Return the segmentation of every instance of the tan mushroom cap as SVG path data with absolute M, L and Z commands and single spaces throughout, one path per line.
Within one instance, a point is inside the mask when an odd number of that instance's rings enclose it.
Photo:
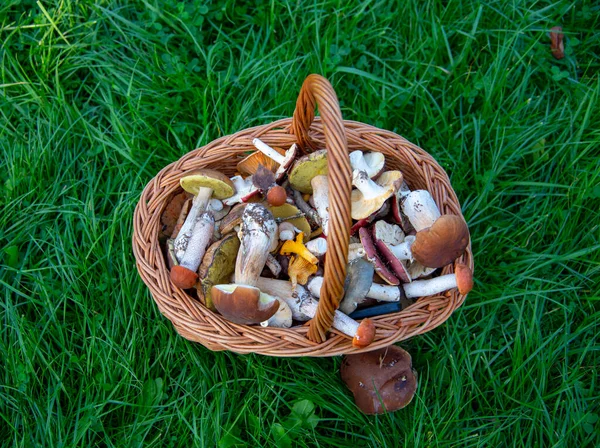
M 374 182 L 384 189 L 383 193 L 372 198 L 366 198 L 360 190 L 356 189 L 352 190 L 351 197 L 351 217 L 355 220 L 359 220 L 367 217 L 380 209 L 388 198 L 390 198 L 398 189 L 404 177 L 400 171 L 386 171 L 379 176 Z
M 381 414 L 385 412 L 391 412 L 403 408 L 411 402 L 417 387 L 417 380 L 415 372 L 412 367 L 412 362 L 410 354 L 398 346 L 393 345 L 386 348 L 359 354 L 345 356 L 341 368 L 341 378 L 353 394 L 356 405 L 364 414 Z
M 473 277 L 471 269 L 466 265 L 461 263 L 457 263 L 455 267 L 455 274 L 457 286 L 458 290 L 461 295 L 466 295 L 472 290 L 473 286 Z
M 247 176 L 254 175 L 260 165 L 265 167 L 272 172 L 275 173 L 279 167 L 278 163 L 260 151 L 256 151 L 237 163 L 237 169 L 242 175 Z M 273 149 L 283 156 L 285 156 L 285 150 L 275 147 Z
M 256 324 L 266 321 L 279 309 L 279 301 L 273 297 L 262 293 L 258 288 L 251 286 L 236 284 L 223 284 L 213 286 L 211 290 L 212 298 L 215 307 L 223 317 L 232 322 L 245 325 Z
M 199 169 L 189 173 L 180 179 L 180 184 L 183 189 L 190 193 L 197 195 L 200 188 L 204 187 L 213 189 L 212 197 L 219 199 L 224 199 L 232 196 L 235 192 L 235 187 L 229 178 L 225 175 L 218 171 L 210 169 Z
M 449 264 L 460 256 L 466 248 L 469 242 L 469 232 L 466 222 L 461 217 L 454 215 L 443 215 L 435 221 L 432 226 L 417 233 L 416 239 L 411 248 L 414 259 L 424 266 L 434 268 L 442 267 Z

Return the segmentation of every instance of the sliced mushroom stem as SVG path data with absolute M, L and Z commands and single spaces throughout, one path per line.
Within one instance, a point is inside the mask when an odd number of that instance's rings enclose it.
M 372 199 L 385 194 L 387 190 L 370 179 L 368 175 L 365 171 L 358 170 L 354 170 L 353 173 L 352 183 L 362 194 L 365 199 Z
M 433 198 L 429 192 L 425 190 L 416 190 L 409 193 L 402 204 L 402 211 L 407 217 L 414 228 L 418 232 L 432 226 L 433 224 L 441 215 L 440 211 Z
M 206 212 L 201 214 L 194 228 L 191 236 L 189 240 L 187 248 L 183 256 L 180 261 L 180 265 L 192 271 L 196 271 L 198 268 L 201 262 L 207 247 L 213 235 L 214 223 L 214 219 L 211 213 Z
M 324 235 L 328 235 L 329 209 L 328 199 L 329 193 L 327 176 L 320 175 L 314 177 L 311 181 L 311 185 L 313 189 L 313 199 L 316 210 L 321 222 Z
M 279 165 L 283 164 L 285 157 L 277 152 L 277 151 L 257 138 L 253 139 L 253 145 L 261 152 L 278 163 Z
M 271 213 L 263 205 L 256 203 L 248 205 L 245 209 L 242 218 L 241 228 L 239 234 L 241 245 L 236 260 L 235 279 L 235 283 L 250 286 L 255 286 L 257 280 L 265 265 L 271 248 L 275 240 L 277 226 Z
M 377 300 L 390 302 L 399 301 L 401 297 L 401 291 L 399 286 L 395 286 L 372 283 L 368 291 L 365 296 L 367 298 L 372 298 Z M 323 277 L 313 277 L 307 286 L 311 294 L 320 299 L 320 292 L 323 281 Z
M 444 275 L 428 280 L 417 280 L 403 286 L 407 298 L 413 298 L 438 294 L 453 288 L 459 288 L 460 294 L 465 295 L 472 289 L 473 283 L 471 270 L 465 265 L 457 264 L 455 268 L 455 273 Z
M 180 262 L 186 251 L 195 226 L 200 216 L 206 209 L 213 192 L 212 188 L 201 187 L 193 201 L 192 206 L 174 242 L 175 254 L 177 258 Z

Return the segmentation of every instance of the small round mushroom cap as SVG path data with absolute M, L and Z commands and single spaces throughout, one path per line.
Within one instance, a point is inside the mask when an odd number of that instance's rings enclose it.
M 268 192 L 266 198 L 269 205 L 278 207 L 286 203 L 287 198 L 287 194 L 285 190 L 282 186 L 274 185 Z
M 294 164 L 288 176 L 289 181 L 292 188 L 301 192 L 301 193 L 312 194 L 313 190 L 311 183 L 312 178 L 318 175 L 328 175 L 327 153 L 326 150 L 319 150 L 298 159 Z
M 417 233 L 416 239 L 411 248 L 414 259 L 426 267 L 438 268 L 449 264 L 461 255 L 467 247 L 469 240 L 469 231 L 466 223 L 461 217 L 454 215 L 443 215 L 434 222 L 432 226 Z
M 455 267 L 455 272 L 457 287 L 461 295 L 466 295 L 472 290 L 473 286 L 473 278 L 471 269 L 467 266 L 461 263 L 457 263 Z
M 393 345 L 386 348 L 359 354 L 345 356 L 341 366 L 341 378 L 354 396 L 355 403 L 364 414 L 379 414 L 396 411 L 408 405 L 414 396 L 417 386 L 416 372 L 412 369 L 412 361 L 409 353 L 397 346 Z
M 176 265 L 171 269 L 170 274 L 170 278 L 174 285 L 182 289 L 188 289 L 194 287 L 198 278 L 197 273 L 180 265 Z
M 211 290 L 213 303 L 215 307 L 223 317 L 232 322 L 245 325 L 258 324 L 267 320 L 276 313 L 279 308 L 279 302 L 275 297 L 262 293 L 258 288 L 251 286 L 236 284 L 222 284 L 213 286 Z
M 275 219 L 279 219 L 284 222 L 288 222 L 303 233 L 303 239 L 304 243 L 308 242 L 312 232 L 310 225 L 305 217 L 300 215 L 300 210 L 296 207 L 287 203 L 285 203 L 280 206 L 269 206 L 267 207 L 270 211 Z M 292 216 L 299 216 L 292 219 L 284 219 Z
M 209 188 L 213 190 L 212 197 L 219 199 L 224 199 L 233 195 L 235 191 L 234 185 L 228 177 L 218 171 L 210 169 L 201 169 L 190 172 L 180 179 L 180 184 L 183 189 L 190 193 L 197 195 L 200 188 Z
M 366 347 L 371 344 L 374 339 L 376 333 L 376 329 L 374 324 L 371 319 L 366 318 L 361 321 L 352 342 L 353 347 L 358 348 L 362 348 Z

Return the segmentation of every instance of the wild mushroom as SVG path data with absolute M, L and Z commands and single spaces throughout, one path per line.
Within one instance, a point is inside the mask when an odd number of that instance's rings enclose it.
M 282 246 L 280 250 L 280 254 L 285 255 L 289 255 L 296 254 L 305 259 L 312 264 L 316 265 L 318 263 L 318 259 L 309 251 L 303 243 L 303 233 L 301 232 L 297 236 L 295 241 L 290 240 L 285 242 Z
M 457 263 L 455 266 L 455 273 L 444 275 L 426 280 L 417 280 L 403 286 L 407 298 L 413 298 L 438 294 L 456 287 L 461 295 L 465 295 L 469 293 L 473 286 L 473 281 L 472 272 L 469 267 L 463 264 Z
M 258 188 L 266 199 L 269 205 L 274 206 L 280 206 L 286 203 L 287 198 L 287 194 L 284 188 L 276 183 L 275 175 L 261 164 L 258 168 L 252 178 L 253 185 Z
M 237 169 L 243 176 L 250 176 L 254 175 L 259 166 L 262 165 L 270 171 L 274 173 L 278 170 L 279 165 L 276 161 L 259 151 L 256 151 L 237 163 Z M 285 155 L 285 151 L 279 148 L 272 148 L 277 152 L 283 156 Z
M 388 171 L 383 173 L 376 181 L 372 181 L 364 171 L 354 170 L 353 175 L 352 183 L 359 190 L 353 190 L 351 196 L 351 201 L 352 205 L 351 214 L 352 219 L 359 220 L 367 217 L 381 208 L 385 201 L 395 193 L 402 181 L 402 173 L 399 171 Z
M 273 215 L 276 221 L 281 223 L 286 222 L 291 223 L 294 227 L 294 228 L 303 233 L 305 242 L 308 241 L 311 234 L 311 228 L 308 222 L 298 208 L 290 204 L 284 204 L 278 207 L 270 206 L 268 208 Z
M 378 220 L 378 219 L 386 217 L 389 211 L 390 211 L 390 207 L 389 202 L 386 201 L 379 210 L 375 212 L 367 217 L 359 220 L 354 224 L 352 226 L 350 230 L 350 236 L 354 235 L 360 228 L 368 226 L 371 223 Z
M 185 252 L 200 214 L 206 210 L 208 203 L 212 196 L 218 199 L 228 198 L 234 194 L 234 187 L 232 182 L 224 175 L 217 171 L 209 169 L 201 169 L 192 172 L 180 179 L 180 184 L 183 189 L 195 196 L 192 206 L 180 231 L 175 239 L 174 245 L 176 257 L 180 262 Z
M 317 265 L 312 263 L 301 256 L 293 256 L 290 260 L 288 267 L 288 275 L 294 288 L 298 284 L 305 285 L 307 282 L 309 277 L 314 274 L 317 270 Z
M 241 244 L 237 256 L 235 268 L 235 285 L 217 285 L 212 288 L 212 297 L 215 307 L 224 317 L 233 322 L 248 324 L 259 323 L 269 319 L 279 308 L 278 302 L 275 298 L 264 295 L 255 285 L 265 265 L 270 250 L 276 240 L 277 227 L 273 216 L 263 205 L 254 203 L 246 206 L 242 218 L 241 229 L 239 233 Z
M 213 233 L 214 223 L 214 218 L 211 213 L 207 212 L 201 214 L 193 229 L 187 244 L 187 247 L 183 255 L 179 260 L 180 264 L 173 267 L 170 272 L 170 277 L 174 285 L 182 289 L 190 288 L 194 286 L 198 278 L 197 271 Z
M 292 310 L 292 316 L 294 320 L 305 321 L 312 319 L 316 313 L 318 302 L 308 293 L 306 289 L 299 285 L 294 289 L 290 282 L 281 280 L 268 279 L 260 277 L 258 280 L 257 286 L 262 290 L 268 293 L 276 296 L 286 301 Z M 373 323 L 370 319 L 365 319 L 359 323 L 336 309 L 334 316 L 332 327 L 353 339 L 353 346 L 359 348 L 368 346 L 373 340 L 375 336 L 375 327 Z
M 286 328 L 290 328 L 293 322 L 291 309 L 287 302 L 277 296 L 273 296 L 279 301 L 279 307 L 275 314 L 274 314 L 266 321 L 261 322 L 260 325 L 263 327 Z
M 381 221 L 377 221 L 372 229 L 372 233 L 373 241 L 383 259 L 387 262 L 395 276 L 404 282 L 410 282 L 411 279 L 402 260 L 412 260 L 412 254 L 410 247 L 415 238 L 411 236 L 405 237 L 400 227 Z
M 185 191 L 174 195 L 167 204 L 160 218 L 161 223 L 160 238 L 169 238 L 173 232 L 176 225 L 182 209 L 188 199 L 188 195 Z
M 371 298 L 381 301 L 396 302 L 405 297 L 401 286 L 383 285 L 372 282 L 373 272 L 373 268 L 372 264 L 362 259 L 357 259 L 348 264 L 348 268 L 345 289 L 345 294 L 339 306 L 339 310 L 346 314 L 350 314 L 355 311 L 357 307 L 367 299 Z M 320 291 L 323 281 L 323 277 L 313 277 L 307 286 L 309 290 L 315 297 L 320 298 Z
M 407 262 L 406 269 L 412 281 L 419 278 L 428 276 L 437 270 L 437 268 L 432 268 L 424 266 L 420 263 L 415 260 L 411 262 Z
M 240 203 L 233 206 L 227 216 L 224 217 L 221 223 L 220 230 L 223 236 L 233 231 L 235 231 L 236 227 L 240 227 L 242 218 L 245 209 L 248 204 L 244 203 Z
M 409 353 L 397 346 L 392 346 L 369 352 L 345 356 L 341 366 L 341 378 L 352 393 L 357 407 L 365 414 L 382 414 L 386 412 L 392 412 L 408 405 L 414 396 L 417 386 L 417 380 L 416 373 L 412 367 L 412 361 Z
M 212 298 L 212 286 L 228 282 L 235 269 L 235 262 L 240 245 L 238 237 L 234 233 L 230 233 L 211 245 L 207 250 L 198 271 L 200 280 L 196 285 L 196 289 L 201 302 L 208 308 L 214 311 L 215 309 Z
M 321 236 L 317 238 L 313 239 L 306 243 L 306 247 L 311 253 L 317 257 L 320 257 L 326 254 L 327 248 L 327 240 Z
M 375 269 L 375 271 L 384 281 L 390 285 L 397 285 L 400 283 L 397 277 L 388 269 L 379 256 L 376 250 L 372 239 L 369 230 L 363 227 L 364 228 L 359 229 L 359 233 L 362 245 L 365 251 L 368 261 L 372 263 Z
M 383 154 L 378 152 L 363 153 L 362 151 L 356 150 L 349 154 L 350 163 L 353 170 L 365 171 L 370 178 L 375 178 L 384 171 L 385 158 Z
M 311 181 L 315 176 L 328 174 L 327 153 L 325 150 L 319 150 L 298 159 L 294 164 L 288 176 L 289 181 L 292 188 L 301 192 L 301 193 L 312 194 L 313 190 L 311 185 Z
M 240 176 L 235 176 L 230 179 L 235 187 L 235 194 L 228 198 L 223 201 L 224 204 L 231 206 L 238 203 L 247 202 L 251 198 L 259 193 L 259 189 L 255 187 L 252 181 L 252 176 L 245 179 Z
M 279 239 L 282 241 L 293 240 L 295 239 L 296 231 L 297 230 L 293 224 L 287 221 L 285 221 L 279 224 Z
M 286 152 L 284 156 L 280 154 L 272 148 L 257 138 L 253 138 L 253 144 L 257 149 L 268 157 L 272 159 L 279 164 L 279 168 L 277 170 L 275 174 L 276 179 L 281 180 L 288 169 L 293 163 L 297 153 L 297 145 L 293 144 Z
M 311 183 L 313 190 L 313 199 L 315 208 L 318 214 L 323 232 L 324 235 L 328 235 L 329 209 L 329 197 L 328 180 L 327 176 L 319 175 L 312 178 Z
M 441 215 L 438 207 L 430 193 L 426 190 L 415 190 L 407 194 L 402 203 L 402 210 L 404 214 L 409 220 L 413 227 L 418 232 L 432 226 L 433 224 Z

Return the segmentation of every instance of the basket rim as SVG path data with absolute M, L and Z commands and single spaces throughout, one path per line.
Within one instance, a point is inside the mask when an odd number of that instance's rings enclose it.
M 333 328 L 327 340 L 320 344 L 310 342 L 306 337 L 309 327 L 305 324 L 287 329 L 239 325 L 226 320 L 171 284 L 169 280 L 168 271 L 158 240 L 159 219 L 167 199 L 178 187 L 178 180 L 185 172 L 198 167 L 200 159 L 203 167 L 211 164 L 209 154 L 223 146 L 227 148 L 221 159 L 230 151 L 233 156 L 252 149 L 251 139 L 255 137 L 263 139 L 268 145 L 270 141 L 294 143 L 296 137 L 290 133 L 291 118 L 283 118 L 267 124 L 250 127 L 214 140 L 185 154 L 179 159 L 164 167 L 146 184 L 135 207 L 132 242 L 137 269 L 162 314 L 171 321 L 178 333 L 187 339 L 201 343 L 212 351 L 225 350 L 243 354 L 252 353 L 283 357 L 308 356 L 320 357 L 372 351 L 429 331 L 443 324 L 464 302 L 466 296 L 459 295 L 456 290 L 428 297 L 420 297 L 411 305 L 399 312 L 372 317 L 377 329 L 376 338 L 372 344 L 362 349 L 352 347 L 350 339 Z M 386 142 L 390 144 L 388 150 L 399 151 L 398 145 L 408 148 L 420 166 L 427 165 L 436 169 L 434 174 L 425 172 L 426 181 L 448 186 L 448 197 L 458 208 L 451 211 L 463 217 L 459 203 L 446 172 L 429 153 L 397 134 L 355 120 L 342 120 L 348 136 L 348 153 L 352 148 L 350 142 L 363 141 L 386 147 Z M 316 141 L 322 143 L 322 121 L 316 116 L 309 135 Z M 464 255 L 458 259 L 474 270 L 474 263 L 470 239 Z M 453 264 L 441 269 L 440 275 L 453 272 Z M 446 203 L 438 205 L 443 212 Z

